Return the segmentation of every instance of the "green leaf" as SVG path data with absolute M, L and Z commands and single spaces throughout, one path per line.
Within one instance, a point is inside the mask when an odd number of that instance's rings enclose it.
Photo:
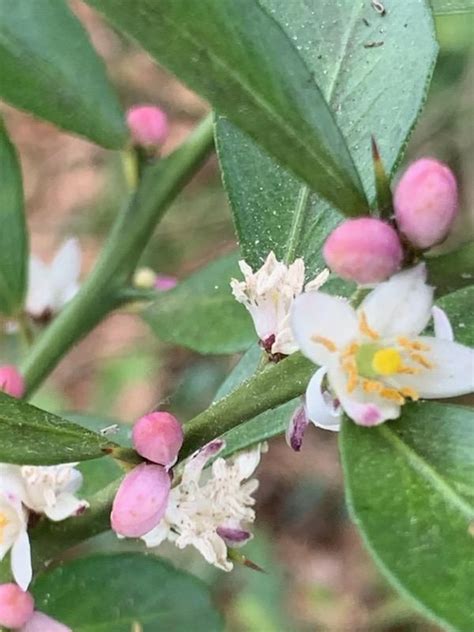
M 37 608 L 69 626 L 76 632 L 131 632 L 133 624 L 139 624 L 144 632 L 170 631 L 175 632 L 220 632 L 223 628 L 221 617 L 214 607 L 207 586 L 196 578 L 154 557 L 135 553 L 96 555 L 66 563 L 38 577 L 32 588 Z
M 248 349 L 256 337 L 252 321 L 245 308 L 234 299 L 230 286 L 230 278 L 241 275 L 237 267 L 238 253 L 232 253 L 217 260 L 195 273 L 172 290 L 159 295 L 155 303 L 141 314 L 159 338 L 167 342 L 188 347 L 201 353 L 233 353 Z
M 458 13 L 474 12 L 474 0 L 431 0 L 431 4 L 433 9 L 433 12 L 438 15 Z
M 93 432 L 50 413 L 0 392 L 0 462 L 13 463 L 24 465 L 50 465 L 98 458 L 103 456 L 103 449 L 110 444 L 109 440 Z
M 472 284 L 474 277 L 474 243 L 470 242 L 459 247 L 454 251 L 438 256 L 431 256 L 426 259 L 429 275 L 429 282 L 435 286 L 437 295 L 441 296 Z
M 303 62 L 293 43 L 257 0 L 203 0 L 191 3 L 187 0 L 161 0 L 155 3 L 144 0 L 86 0 L 97 8 L 119 28 L 131 36 L 153 56 L 203 97 L 207 98 L 216 109 L 242 128 L 279 160 L 308 183 L 312 188 L 348 214 L 356 215 L 365 211 L 367 206 L 358 175 L 344 140 L 310 71 Z
M 319 85 L 345 137 L 370 200 L 375 196 L 374 177 L 371 153 L 371 134 L 375 138 L 387 173 L 393 171 L 400 153 L 415 122 L 425 98 L 437 50 L 431 13 L 423 0 L 387 4 L 387 13 L 382 18 L 366 0 L 261 0 L 263 4 L 297 46 L 301 57 Z M 343 218 L 315 194 L 311 194 L 304 204 L 305 190 L 301 181 L 289 174 L 243 132 L 220 116 L 216 126 L 217 145 L 224 181 L 234 213 L 234 219 L 243 257 L 252 266 L 259 266 L 270 250 L 274 250 L 278 258 L 291 261 L 296 257 L 303 257 L 310 276 L 323 265 L 320 253 L 321 247 L 328 234 Z M 373 42 L 381 46 L 367 47 Z
M 301 398 L 296 398 L 284 404 L 261 414 L 252 419 L 241 424 L 223 435 L 226 445 L 220 456 L 229 456 L 235 452 L 269 439 L 286 431 L 290 420 L 295 410 L 301 403 Z M 262 355 L 262 351 L 258 345 L 253 345 L 229 375 L 217 392 L 215 397 L 216 401 L 226 396 L 236 388 L 245 380 L 255 373 Z
M 446 311 L 454 331 L 456 341 L 471 347 L 474 346 L 474 323 L 472 318 L 472 314 L 474 302 L 474 285 L 464 288 L 443 297 L 437 301 L 437 305 Z
M 474 427 L 471 410 L 453 405 L 424 402 L 405 406 L 402 418 L 374 428 L 364 428 L 346 420 L 343 425 L 340 441 L 345 476 L 347 500 L 353 517 L 373 557 L 395 587 L 413 600 L 420 609 L 448 629 L 469 632 L 474 629 L 474 568 L 472 527 L 474 523 Z
M 22 305 L 26 288 L 27 271 L 28 238 L 25 220 L 23 192 L 21 172 L 16 151 L 8 136 L 2 121 L 0 119 L 0 213 L 1 221 L 0 242 L 0 311 L 6 315 L 12 315 L 20 309 Z
M 64 1 L 46 0 L 39 2 L 29 2 L 14 0 L 1 0 L 0 5 L 0 65 L 2 69 L 2 78 L 0 84 L 0 97 L 17 107 L 28 111 L 55 124 L 64 129 L 81 135 L 108 148 L 119 148 L 125 144 L 127 136 L 124 118 L 116 97 L 108 82 L 103 64 L 92 47 L 87 34 L 80 23 L 71 12 Z

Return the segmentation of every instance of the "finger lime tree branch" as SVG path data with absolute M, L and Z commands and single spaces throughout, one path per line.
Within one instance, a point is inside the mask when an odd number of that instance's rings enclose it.
M 212 118 L 210 114 L 196 128 L 186 141 L 171 155 L 145 170 L 138 188 L 129 203 L 117 217 L 108 240 L 93 271 L 82 286 L 80 291 L 42 335 L 31 349 L 22 367 L 29 396 L 38 387 L 72 346 L 99 323 L 106 315 L 121 303 L 120 293 L 130 277 L 157 224 L 168 207 L 213 148 L 213 137 Z
M 280 363 L 270 365 L 244 382 L 230 394 L 216 402 L 185 425 L 185 439 L 180 455 L 181 461 L 196 449 L 233 428 L 265 411 L 276 407 L 304 393 L 309 379 L 315 369 L 314 365 L 299 353 L 295 353 Z M 119 482 L 115 482 L 96 494 L 89 509 L 83 516 L 71 518 L 59 523 L 44 521 L 31 532 L 34 565 L 38 570 L 47 562 L 65 550 L 82 542 L 87 538 L 110 529 L 110 513 L 113 499 Z

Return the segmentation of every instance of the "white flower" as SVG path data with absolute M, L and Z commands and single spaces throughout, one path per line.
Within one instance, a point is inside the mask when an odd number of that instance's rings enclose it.
M 289 355 L 298 349 L 290 328 L 289 315 L 294 298 L 302 293 L 304 285 L 305 269 L 303 259 L 297 259 L 289 266 L 277 260 L 271 251 L 263 265 L 256 273 L 244 260 L 238 263 L 245 280 L 239 281 L 235 279 L 231 280 L 232 292 L 237 301 L 245 305 L 252 317 L 256 331 L 265 348 L 273 354 L 279 353 Z M 329 271 L 325 270 L 305 286 L 307 291 L 317 290 L 328 279 Z
M 27 529 L 28 523 L 28 514 L 22 503 L 22 499 L 24 491 L 21 479 L 15 466 L 8 466 L 0 465 L 0 562 L 10 550 L 11 567 L 13 578 L 22 590 L 27 590 L 32 577 L 31 554 Z
M 375 425 L 399 416 L 401 407 L 407 399 L 452 397 L 471 392 L 474 387 L 474 351 L 449 339 L 449 331 L 439 312 L 435 311 L 435 323 L 439 337 L 419 336 L 430 320 L 433 300 L 433 288 L 427 285 L 425 265 L 421 264 L 413 268 L 402 272 L 376 287 L 364 300 L 356 311 L 346 300 L 318 292 L 302 295 L 295 300 L 291 319 L 294 336 L 304 355 L 322 367 L 308 385 L 306 403 L 308 415 L 316 424 L 325 427 L 334 423 L 334 410 L 323 397 L 322 382 L 325 373 L 330 387 L 342 409 L 357 423 L 364 425 Z
M 50 264 L 45 263 L 33 255 L 29 259 L 29 276 L 28 291 L 26 301 L 26 311 L 34 318 L 39 319 L 58 313 L 64 306 L 77 292 L 79 288 L 79 278 L 81 266 L 81 252 L 77 239 L 68 239 L 63 244 Z
M 190 545 L 194 546 L 208 562 L 225 571 L 231 570 L 233 565 L 227 558 L 227 545 L 238 546 L 252 537 L 247 527 L 255 518 L 253 494 L 258 486 L 258 481 L 250 478 L 259 463 L 261 450 L 260 446 L 227 459 L 217 458 L 210 469 L 203 472 L 207 462 L 223 449 L 225 442 L 216 439 L 191 456 L 185 464 L 181 480 L 178 485 L 171 490 L 169 502 L 164 518 L 157 527 L 142 538 L 149 548 L 156 546 L 166 539 L 172 541 L 179 549 Z
M 78 499 L 75 495 L 82 483 L 82 474 L 74 467 L 78 463 L 53 466 L 22 466 L 20 470 L 25 489 L 25 494 L 23 500 L 24 504 L 32 511 L 36 513 L 44 513 L 51 521 L 60 521 L 79 514 L 90 505 L 85 501 Z

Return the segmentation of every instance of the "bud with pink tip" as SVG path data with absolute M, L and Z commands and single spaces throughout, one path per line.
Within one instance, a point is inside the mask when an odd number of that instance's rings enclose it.
M 168 500 L 171 484 L 170 476 L 163 467 L 153 464 L 142 463 L 126 475 L 120 486 L 113 503 L 111 518 L 112 529 L 119 535 L 127 537 L 139 537 L 149 532 L 159 523 L 165 512 Z
M 34 600 L 30 593 L 24 591 L 15 583 L 0 584 L 0 626 L 16 629 L 22 627 L 32 616 L 34 609 Z
M 433 159 L 425 158 L 417 161 L 410 165 L 403 175 L 395 190 L 394 199 L 395 216 L 399 229 L 413 245 L 421 249 L 429 248 L 443 241 L 447 236 L 458 211 L 458 199 L 457 182 L 451 170 L 445 164 Z
M 166 113 L 156 106 L 148 105 L 138 105 L 130 108 L 127 112 L 127 121 L 134 144 L 145 147 L 150 147 L 162 145 L 169 133 L 169 127 Z
M 326 241 L 323 250 L 323 254 L 328 267 L 340 277 L 362 284 L 370 284 L 382 282 L 392 275 L 399 269 L 403 256 L 402 247 L 397 233 L 388 223 L 375 218 L 363 217 L 345 221 L 333 231 Z
M 166 412 L 157 411 L 146 415 L 142 417 L 135 423 L 132 433 L 132 439 L 134 447 L 139 454 L 148 460 L 168 468 L 176 462 L 178 454 L 183 442 L 183 431 L 180 423 L 174 416 Z
M 154 288 L 159 291 L 167 291 L 176 287 L 178 281 L 176 277 L 162 274 L 158 274 L 155 279 Z
M 0 368 L 0 390 L 14 397 L 19 398 L 23 396 L 25 389 L 24 379 L 14 365 L 5 365 Z
M 20 632 L 72 632 L 72 629 L 56 620 L 41 612 L 35 611 L 32 616 L 25 625 L 21 628 Z

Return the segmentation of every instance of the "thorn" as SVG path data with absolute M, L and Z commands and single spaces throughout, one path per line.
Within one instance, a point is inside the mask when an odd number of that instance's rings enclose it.
M 228 553 L 228 558 L 232 561 L 243 566 L 245 566 L 255 571 L 260 572 L 266 574 L 267 572 L 261 567 L 252 561 L 242 554 L 236 549 L 229 548 Z

